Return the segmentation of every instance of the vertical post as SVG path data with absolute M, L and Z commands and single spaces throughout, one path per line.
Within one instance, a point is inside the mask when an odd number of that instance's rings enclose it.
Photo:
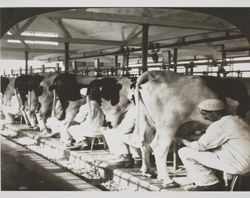
M 168 63 L 170 67 L 171 64 L 171 50 L 168 50 Z
M 45 65 L 42 65 L 41 69 L 42 71 L 40 72 L 45 73 Z
M 142 40 L 142 71 L 143 73 L 147 71 L 148 68 L 147 67 L 148 51 L 148 32 L 149 28 L 148 24 L 143 24 Z
M 222 61 L 225 61 L 226 60 L 226 56 L 225 45 L 222 45 L 221 47 L 222 57 Z
M 174 48 L 174 54 L 173 58 L 174 64 L 174 72 L 177 72 L 177 62 L 178 52 L 177 48 Z
M 33 69 L 31 65 L 30 67 L 30 74 L 34 73 L 33 72 Z
M 123 55 L 123 71 L 122 75 L 124 75 L 125 68 L 128 68 L 129 62 L 129 56 L 128 52 L 125 52 Z
M 14 76 L 14 71 L 15 70 L 11 69 L 11 75 Z
M 65 72 L 68 72 L 69 70 L 69 44 L 67 41 L 65 44 Z
M 22 70 L 21 66 L 19 70 L 20 74 L 21 76 L 22 74 Z
M 118 75 L 118 55 L 116 55 L 115 58 L 115 75 Z
M 25 51 L 25 74 L 28 74 L 28 51 Z
M 72 61 L 72 66 L 73 72 L 77 73 L 78 70 L 77 67 L 76 61 Z
M 56 70 L 59 74 L 60 71 L 60 68 L 59 63 L 56 63 Z
M 100 64 L 100 60 L 98 57 L 96 60 L 95 58 L 94 68 L 98 71 L 94 73 L 96 74 L 94 75 L 98 75 L 99 74 Z

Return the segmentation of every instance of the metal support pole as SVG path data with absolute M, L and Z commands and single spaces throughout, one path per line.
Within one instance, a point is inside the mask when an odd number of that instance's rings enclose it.
M 222 60 L 226 61 L 224 60 L 226 60 L 226 55 L 225 46 L 223 44 L 221 47 L 222 56 Z
M 69 70 L 69 43 L 65 43 L 65 71 L 68 72 Z
M 25 51 L 25 73 L 27 76 L 28 72 L 28 51 Z
M 168 64 L 171 65 L 171 50 L 168 50 Z
M 72 66 L 73 72 L 77 73 L 78 70 L 77 67 L 76 61 L 72 61 Z
M 60 68 L 59 63 L 56 63 L 56 72 L 60 73 L 58 72 L 60 72 Z
M 95 68 L 97 72 L 94 74 L 97 75 L 99 74 L 100 64 L 100 60 L 98 57 L 95 61 L 94 68 Z
M 45 73 L 45 65 L 42 65 L 41 69 L 42 71 L 40 72 Z
M 174 72 L 177 72 L 177 62 L 178 52 L 177 48 L 174 48 L 174 54 L 173 58 L 174 64 Z
M 128 67 L 129 63 L 129 55 L 127 52 L 123 54 L 123 68 L 122 75 L 126 74 L 125 73 L 125 71 Z
M 142 72 L 146 72 L 148 70 L 147 66 L 148 52 L 148 32 L 149 28 L 148 24 L 143 24 L 142 40 Z
M 115 58 L 115 75 L 118 75 L 118 55 L 116 55 Z
M 31 65 L 30 67 L 30 74 L 34 73 L 33 72 L 33 69 Z

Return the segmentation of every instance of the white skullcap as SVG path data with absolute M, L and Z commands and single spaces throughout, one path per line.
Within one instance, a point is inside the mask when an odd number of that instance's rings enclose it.
M 221 110 L 225 108 L 225 103 L 224 105 L 223 101 L 216 99 L 209 99 L 205 100 L 201 102 L 200 103 L 198 106 L 201 110 L 212 111 L 216 111 Z
M 80 94 L 84 96 L 88 95 L 87 94 L 87 88 L 83 88 L 80 90 Z

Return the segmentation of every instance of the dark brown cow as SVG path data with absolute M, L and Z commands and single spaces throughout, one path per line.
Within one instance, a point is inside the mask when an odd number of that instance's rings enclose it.
M 226 102 L 228 98 L 239 101 L 239 105 L 236 110 L 237 114 L 244 116 L 247 111 L 249 99 L 246 88 L 240 81 L 229 79 L 224 79 L 213 77 L 208 77 L 186 76 L 168 71 L 149 71 L 140 76 L 137 82 L 135 95 L 136 97 L 136 104 L 138 111 L 136 130 L 138 144 L 141 145 L 144 156 L 144 166 L 142 167 L 143 171 L 154 172 L 151 168 L 149 157 L 149 151 L 151 147 L 155 156 L 158 175 L 158 179 L 167 184 L 171 183 L 172 181 L 169 176 L 166 164 L 167 156 L 170 145 L 178 129 L 184 124 L 191 121 L 196 121 L 205 125 L 211 124 L 201 118 L 197 105 L 205 99 L 218 98 Z M 155 134 L 152 130 L 148 132 L 148 126 L 149 126 L 155 129 Z

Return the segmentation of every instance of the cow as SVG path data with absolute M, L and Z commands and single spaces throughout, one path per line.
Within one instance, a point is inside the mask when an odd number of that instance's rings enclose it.
M 64 109 L 66 109 L 66 117 L 65 119 L 66 129 L 70 121 L 72 121 L 74 117 L 78 111 L 80 106 L 86 102 L 85 99 L 80 96 L 80 89 L 84 87 L 88 87 L 88 94 L 94 94 L 98 96 L 101 104 L 101 108 L 105 115 L 107 124 L 110 127 L 115 127 L 120 123 L 129 103 L 127 96 L 130 88 L 131 79 L 124 77 L 91 77 L 87 76 L 65 73 L 57 76 L 51 89 L 55 89 L 58 96 Z
M 25 75 L 21 75 L 16 78 L 14 84 L 14 88 L 19 95 L 20 95 L 20 99 L 22 104 L 22 113 L 25 119 L 26 124 L 34 128 L 35 130 L 37 127 L 37 123 L 35 113 L 34 113 L 37 107 L 38 103 L 37 98 L 32 95 L 35 94 L 31 92 L 30 87 L 30 82 L 34 76 L 26 74 Z
M 16 78 L 12 77 L 8 78 L 4 77 L 1 77 L 1 95 L 2 93 L 1 100 L 1 107 L 2 111 L 4 109 L 3 113 L 5 117 L 5 122 L 8 123 L 12 123 L 14 122 L 13 115 L 19 115 L 24 117 L 25 123 L 29 123 L 29 121 L 26 112 L 21 108 L 20 110 L 19 108 L 23 103 L 20 95 L 15 88 L 15 86 Z M 21 114 L 20 112 L 21 110 Z
M 60 118 L 61 121 L 58 126 L 60 126 L 60 137 L 62 142 L 67 143 L 69 138 L 67 131 L 69 124 L 74 118 L 79 109 L 81 105 L 86 103 L 86 99 L 81 97 L 80 93 L 80 89 L 86 87 L 89 83 L 95 79 L 95 77 L 85 76 L 86 75 L 68 73 L 66 72 L 67 73 L 62 73 L 57 76 L 56 77 L 53 81 L 52 85 L 49 88 L 50 91 L 55 91 L 55 93 L 59 99 L 62 108 L 63 114 L 61 120 Z
M 16 79 L 12 78 L 9 78 L 1 76 L 1 117 L 3 116 L 7 117 L 6 116 L 3 111 L 2 113 L 2 108 L 7 105 L 7 106 L 10 105 L 11 99 L 14 94 L 14 80 Z
M 32 113 L 34 113 L 36 116 L 37 121 L 39 130 L 46 134 L 49 131 L 45 123 L 46 123 L 46 119 L 51 116 L 52 107 L 53 101 L 54 96 L 52 91 L 50 90 L 50 86 L 52 85 L 54 80 L 58 74 L 59 73 L 55 73 L 51 72 L 52 73 L 46 73 L 42 75 L 33 75 L 28 84 L 28 88 L 31 93 L 31 97 L 29 97 L 27 101 L 32 100 L 34 108 L 31 109 Z
M 195 121 L 203 125 L 207 126 L 211 123 L 201 118 L 197 105 L 202 101 L 206 99 L 215 98 L 220 99 L 226 102 L 229 99 L 238 101 L 239 105 L 235 109 L 236 113 L 240 116 L 244 117 L 249 108 L 248 106 L 249 100 L 247 91 L 245 86 L 238 80 L 206 76 L 202 77 L 196 76 L 186 76 L 169 71 L 148 71 L 141 75 L 137 81 L 135 94 L 137 113 L 136 125 L 134 133 L 136 134 L 138 144 L 141 148 L 143 153 L 143 164 L 141 170 L 145 172 L 153 173 L 149 158 L 150 149 L 152 149 L 155 157 L 156 167 L 158 175 L 157 178 L 162 181 L 168 187 L 173 182 L 168 173 L 166 162 L 169 148 L 179 128 L 186 123 Z M 147 130 L 150 128 L 155 130 Z

